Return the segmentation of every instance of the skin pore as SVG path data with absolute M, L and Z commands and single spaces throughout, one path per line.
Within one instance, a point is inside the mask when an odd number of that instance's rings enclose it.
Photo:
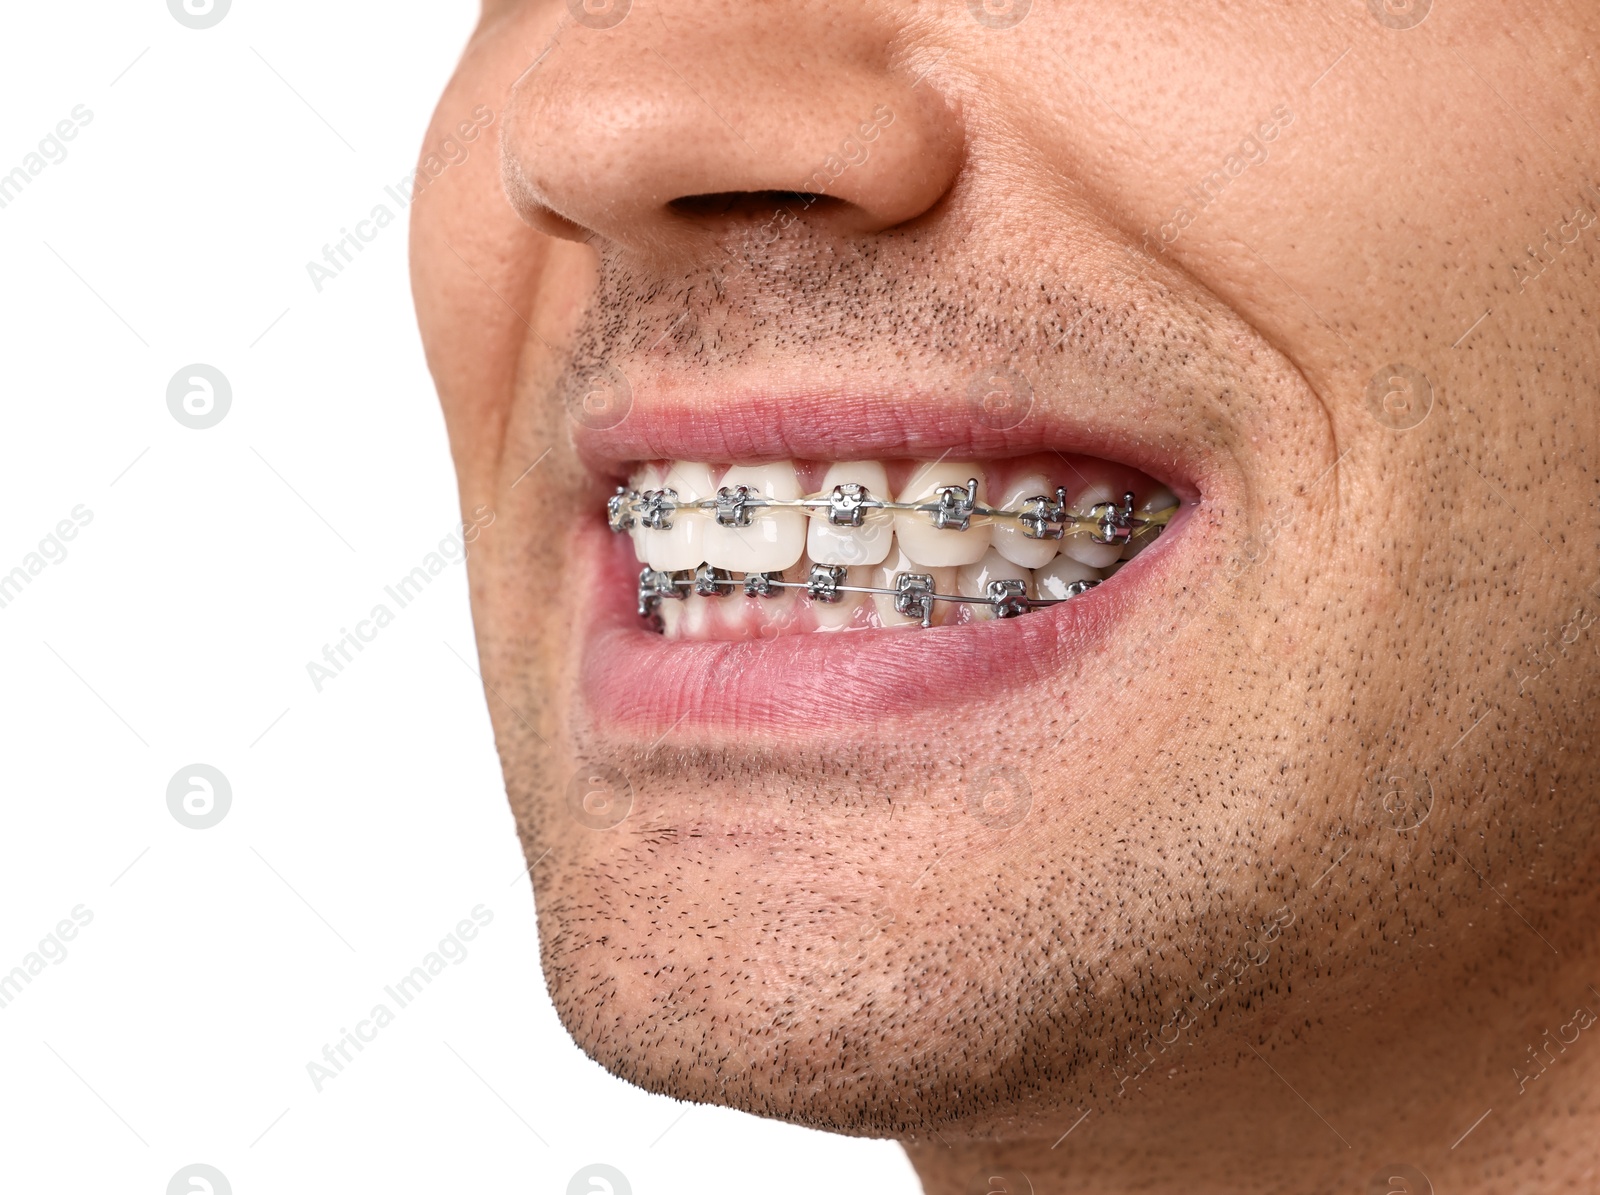
M 594 1059 L 641 1087 L 848 1133 L 900 1138 L 930 1192 L 1592 1190 L 1600 1135 L 1594 718 L 1600 706 L 1596 371 L 1600 18 L 1580 5 L 1402 5 L 988 5 L 956 2 L 635 3 L 613 24 L 559 1 L 492 0 L 428 131 L 424 155 L 485 106 L 500 140 L 435 176 L 413 206 L 413 289 L 460 479 L 462 508 L 496 511 L 468 560 L 486 693 L 538 907 L 544 974 L 563 1022 Z M 585 584 L 574 525 L 599 517 L 607 493 L 582 401 L 603 378 L 640 427 L 670 408 L 708 423 L 749 421 L 749 395 L 803 395 L 776 424 L 798 438 L 817 403 L 892 425 L 899 395 L 964 410 L 969 378 L 997 365 L 1028 378 L 1036 417 L 1197 473 L 1187 517 L 1118 608 L 1119 624 L 1007 682 L 816 726 L 634 726 L 585 700 Z M 608 826 L 576 813 L 572 795 L 603 771 L 627 814 Z M 826 675 L 796 675 L 789 696 L 830 701 Z M 980 798 L 998 776 L 1014 803 L 999 817 Z M 871 152 L 839 151 L 873 121 Z

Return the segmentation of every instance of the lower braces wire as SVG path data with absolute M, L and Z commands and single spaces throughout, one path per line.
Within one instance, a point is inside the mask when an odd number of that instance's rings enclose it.
M 987 507 L 976 502 L 978 482 L 974 477 L 964 486 L 940 486 L 930 501 L 919 503 L 892 502 L 874 498 L 863 485 L 851 483 L 835 486 L 831 494 L 782 501 L 754 493 L 748 486 L 722 487 L 712 499 L 681 502 L 672 488 L 637 491 L 619 487 L 607 503 L 608 524 L 614 533 L 625 533 L 637 525 L 649 530 L 671 530 L 673 514 L 680 509 L 711 511 L 718 526 L 750 526 L 750 512 L 764 508 L 826 510 L 830 525 L 860 527 L 868 510 L 926 513 L 936 528 L 965 531 L 977 520 L 1017 519 L 1026 539 L 1059 539 L 1070 532 L 1085 534 L 1093 544 L 1127 544 L 1137 537 L 1159 535 L 1177 507 L 1135 515 L 1133 492 L 1126 492 L 1121 503 L 1101 502 L 1081 516 L 1067 512 L 1065 489 L 1024 499 L 1019 509 Z M 931 573 L 896 573 L 894 588 L 844 585 L 845 565 L 813 564 L 805 581 L 785 581 L 776 573 L 749 573 L 736 582 L 728 571 L 703 563 L 698 569 L 670 572 L 643 567 L 638 581 L 638 610 L 640 617 L 655 618 L 662 599 L 686 599 L 690 592 L 707 597 L 731 594 L 738 583 L 746 596 L 774 597 L 781 588 L 804 589 L 812 600 L 835 604 L 847 593 L 892 596 L 896 612 L 930 627 L 934 601 L 988 605 L 996 618 L 1007 618 L 1069 600 L 1102 583 L 1093 579 L 1072 582 L 1063 598 L 1030 598 L 1020 578 L 989 581 L 984 597 L 934 592 Z
M 1022 579 L 990 580 L 984 597 L 934 592 L 932 574 L 897 573 L 894 588 L 843 584 L 846 566 L 813 564 L 806 581 L 787 581 L 772 573 L 748 573 L 737 582 L 728 571 L 703 563 L 698 569 L 669 572 L 646 567 L 641 570 L 638 583 L 639 615 L 647 618 L 656 615 L 662 599 L 686 599 L 690 592 L 706 597 L 730 595 L 738 584 L 746 596 L 775 597 L 780 589 L 804 589 L 812 600 L 835 604 L 847 593 L 892 596 L 897 614 L 920 619 L 923 627 L 931 626 L 933 603 L 937 601 L 990 606 L 996 618 L 1015 617 L 1036 608 L 1060 604 L 1102 583 L 1097 580 L 1080 580 L 1067 585 L 1065 598 L 1028 598 Z

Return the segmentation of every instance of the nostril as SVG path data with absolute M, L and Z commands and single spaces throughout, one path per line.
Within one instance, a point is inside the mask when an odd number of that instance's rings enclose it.
M 718 192 L 684 196 L 671 200 L 667 206 L 674 212 L 691 220 L 722 219 L 767 219 L 780 209 L 825 212 L 846 204 L 833 196 L 787 190 L 758 190 Z

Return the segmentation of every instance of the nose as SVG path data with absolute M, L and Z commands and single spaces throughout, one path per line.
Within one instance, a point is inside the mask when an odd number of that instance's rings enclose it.
M 524 220 L 545 233 L 582 241 L 601 237 L 639 252 L 703 241 L 782 205 L 841 235 L 862 235 L 903 224 L 925 214 L 949 190 L 960 167 L 964 140 L 958 117 L 929 81 L 896 64 L 891 55 L 899 30 L 886 27 L 867 2 L 803 4 L 703 0 L 670 12 L 639 9 L 610 29 L 566 22 L 513 88 L 502 133 L 502 174 L 507 195 Z

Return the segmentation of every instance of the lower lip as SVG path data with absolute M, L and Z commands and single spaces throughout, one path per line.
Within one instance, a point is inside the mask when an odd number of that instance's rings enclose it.
M 1185 505 L 1162 536 L 1105 583 L 1070 601 L 1013 618 L 931 628 L 909 627 L 784 635 L 749 642 L 669 640 L 647 628 L 637 614 L 635 594 L 639 567 L 629 537 L 615 535 L 597 521 L 577 532 L 574 547 L 580 569 L 593 579 L 594 600 L 581 612 L 588 624 L 578 634 L 580 692 L 597 727 L 650 738 L 681 730 L 773 737 L 831 735 L 871 737 L 885 719 L 963 705 L 1053 677 L 1094 651 L 1108 637 L 1143 619 L 1154 627 L 1166 587 L 1161 583 L 1191 553 L 1181 551 L 1192 507 Z

